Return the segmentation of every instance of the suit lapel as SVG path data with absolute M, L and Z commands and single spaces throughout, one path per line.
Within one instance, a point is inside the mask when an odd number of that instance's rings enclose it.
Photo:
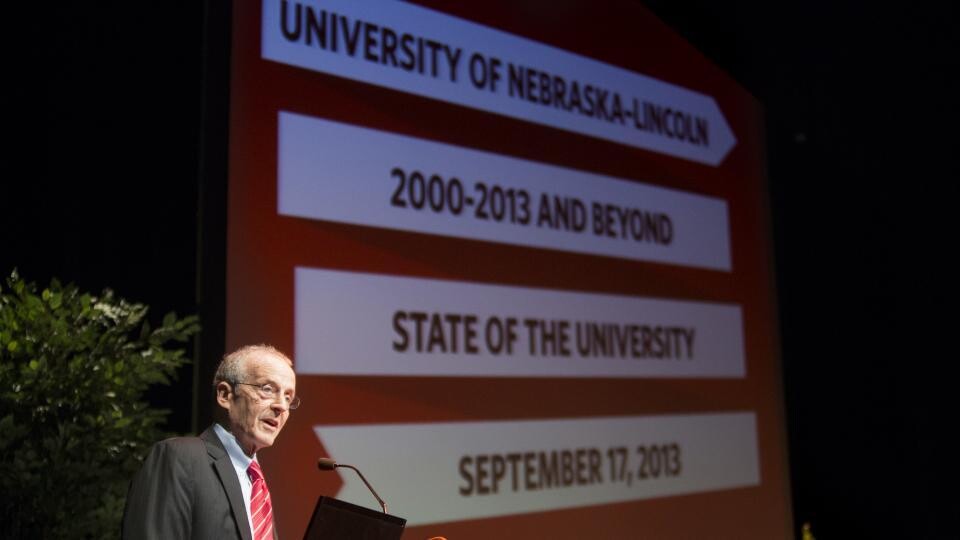
M 199 436 L 205 441 L 208 454 L 218 475 L 229 502 L 237 526 L 243 540 L 252 540 L 252 535 L 240 485 L 235 469 L 221 442 L 211 426 Z

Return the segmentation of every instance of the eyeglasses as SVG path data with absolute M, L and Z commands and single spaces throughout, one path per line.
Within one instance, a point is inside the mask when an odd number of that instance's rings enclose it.
M 239 384 L 251 386 L 257 388 L 259 396 L 266 400 L 274 401 L 278 394 L 278 389 L 272 383 L 260 384 L 245 383 L 234 381 L 234 384 Z M 298 396 L 294 396 L 284 395 L 283 398 L 289 410 L 296 410 L 301 404 L 301 398 Z

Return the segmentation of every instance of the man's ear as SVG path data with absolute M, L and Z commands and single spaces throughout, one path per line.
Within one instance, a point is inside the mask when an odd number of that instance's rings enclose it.
M 233 392 L 232 387 L 227 381 L 220 381 L 216 387 L 216 399 L 218 404 L 225 409 L 229 409 Z

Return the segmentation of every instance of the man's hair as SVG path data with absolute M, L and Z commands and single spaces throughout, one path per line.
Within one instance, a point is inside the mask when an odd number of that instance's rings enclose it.
M 257 345 L 250 345 L 244 346 L 224 356 L 217 369 L 213 381 L 214 388 L 221 382 L 225 381 L 231 383 L 241 382 L 246 373 L 246 360 L 253 355 L 264 353 L 277 356 L 283 359 L 292 367 L 293 363 L 287 356 L 271 345 L 261 344 Z

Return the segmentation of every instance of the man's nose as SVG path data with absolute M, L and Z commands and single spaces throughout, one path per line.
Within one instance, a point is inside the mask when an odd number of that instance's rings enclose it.
M 273 410 L 277 410 L 281 412 L 289 411 L 289 404 L 287 401 L 286 397 L 282 395 L 278 395 L 273 398 L 270 404 L 270 406 Z

